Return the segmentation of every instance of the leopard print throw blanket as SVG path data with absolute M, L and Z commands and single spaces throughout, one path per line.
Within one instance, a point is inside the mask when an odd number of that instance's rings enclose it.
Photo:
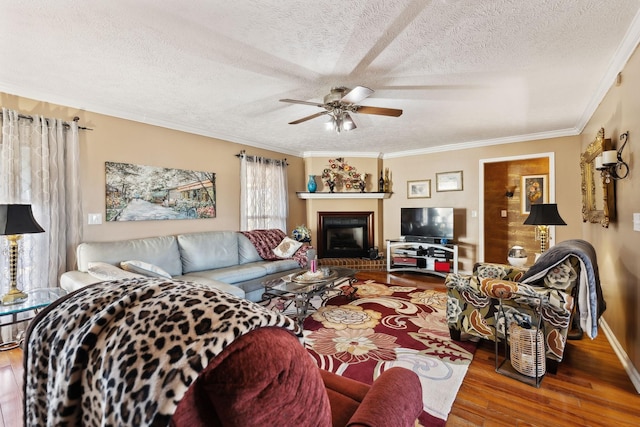
M 202 285 L 157 278 L 104 282 L 84 288 L 59 300 L 39 313 L 29 326 L 25 343 L 25 426 L 168 426 L 178 404 L 190 385 L 213 358 L 238 337 L 260 327 L 273 326 L 287 328 L 301 338 L 303 332 L 292 319 L 251 302 Z

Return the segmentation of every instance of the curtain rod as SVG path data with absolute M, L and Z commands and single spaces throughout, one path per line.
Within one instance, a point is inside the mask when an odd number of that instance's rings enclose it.
M 239 154 L 234 155 L 239 158 L 245 157 L 248 161 L 254 161 L 257 157 L 261 157 L 259 156 L 253 156 L 247 155 L 245 150 L 241 150 Z M 281 162 L 286 166 L 288 166 L 287 159 L 285 158 L 281 160 L 275 159 L 263 158 L 268 162 Z
M 33 121 L 33 116 L 20 113 L 18 115 L 19 120 L 20 119 L 25 119 Z M 93 129 L 81 126 L 78 126 L 78 129 L 83 130 L 92 131 Z M 71 125 L 67 122 L 63 120 L 63 125 L 64 127 L 68 127 Z M 73 121 L 77 123 L 79 120 L 79 116 L 74 116 Z M 46 118 L 45 119 L 48 125 L 49 124 L 49 120 L 50 119 Z

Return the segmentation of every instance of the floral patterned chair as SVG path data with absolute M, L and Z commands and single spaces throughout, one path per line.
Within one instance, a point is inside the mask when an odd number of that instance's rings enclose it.
M 543 254 L 531 269 L 537 271 L 537 275 L 527 277 L 527 270 L 502 264 L 478 263 L 474 266 L 473 274 L 449 274 L 445 281 L 448 293 L 447 312 L 447 319 L 452 339 L 459 341 L 464 334 L 495 341 L 496 318 L 501 319 L 497 329 L 498 340 L 503 338 L 504 327 L 508 328 L 514 322 L 525 327 L 536 323 L 533 317 L 534 308 L 539 306 L 542 320 L 548 371 L 555 372 L 557 365 L 563 358 L 567 336 L 573 323 L 573 316 L 576 311 L 578 290 L 581 282 L 586 276 L 581 276 L 581 270 L 587 266 L 591 275 L 589 279 L 599 290 L 599 280 L 597 276 L 597 265 L 592 246 L 585 241 L 569 241 L 591 249 L 587 252 L 593 252 L 593 264 L 579 251 L 575 253 L 573 247 L 569 250 L 560 243 Z M 496 316 L 499 306 L 500 299 L 506 316 Z M 604 310 L 604 301 L 602 301 L 597 316 Z M 578 338 L 582 335 L 581 329 Z M 595 275 L 593 270 L 595 264 Z

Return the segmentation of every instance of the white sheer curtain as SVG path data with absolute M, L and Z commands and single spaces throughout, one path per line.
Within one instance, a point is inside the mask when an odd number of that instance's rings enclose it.
M 23 117 L 16 111 L 2 108 L 2 136 L 0 140 L 0 204 L 31 204 L 35 219 L 46 232 L 35 234 L 25 234 L 20 241 L 18 265 L 18 288 L 27 291 L 41 287 L 59 287 L 59 275 L 75 266 L 75 249 L 82 239 L 82 217 L 79 166 L 79 154 L 78 127 L 76 122 L 65 123 L 59 119 L 48 119 L 41 116 Z M 4 250 L 1 258 L 0 291 L 3 295 L 8 289 L 8 260 L 5 254 L 8 247 L 6 239 L 0 238 L 0 246 Z
M 280 229 L 286 233 L 286 224 L 288 213 L 288 195 L 286 161 L 269 159 L 255 156 L 251 157 L 241 154 L 241 216 L 240 226 L 241 230 L 269 229 L 274 228 Z

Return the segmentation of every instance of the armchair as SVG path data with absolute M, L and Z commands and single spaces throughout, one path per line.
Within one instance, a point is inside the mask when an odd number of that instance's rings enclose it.
M 282 328 L 260 328 L 242 337 L 233 343 L 210 364 L 189 389 L 177 408 L 171 422 L 171 427 L 237 426 L 260 425 L 310 425 L 363 427 L 368 426 L 413 426 L 422 411 L 422 391 L 418 377 L 414 372 L 403 368 L 392 368 L 382 373 L 371 386 L 318 368 L 295 336 Z
M 24 352 L 24 403 L 25 425 L 117 425 L 193 427 L 209 426 L 291 425 L 346 426 L 413 426 L 423 409 L 421 384 L 417 374 L 405 368 L 392 368 L 382 373 L 371 386 L 320 370 L 301 343 L 303 332 L 294 320 L 252 302 L 200 284 L 161 278 L 133 278 L 93 284 L 62 297 L 38 313 L 27 329 Z
M 495 336 L 498 299 L 502 299 L 507 325 L 497 325 L 500 332 L 515 322 L 521 326 L 533 323 L 531 307 L 540 304 L 546 356 L 551 371 L 563 358 L 568 333 L 572 327 L 574 313 L 580 315 L 580 325 L 591 339 L 597 335 L 597 320 L 605 308 L 600 287 L 596 257 L 592 246 L 584 240 L 569 240 L 555 245 L 542 255 L 530 269 L 523 269 L 501 264 L 489 263 L 476 263 L 472 275 L 458 274 L 449 274 L 445 281 L 448 293 L 447 316 L 451 337 L 459 341 L 464 334 L 494 341 L 503 337 Z

